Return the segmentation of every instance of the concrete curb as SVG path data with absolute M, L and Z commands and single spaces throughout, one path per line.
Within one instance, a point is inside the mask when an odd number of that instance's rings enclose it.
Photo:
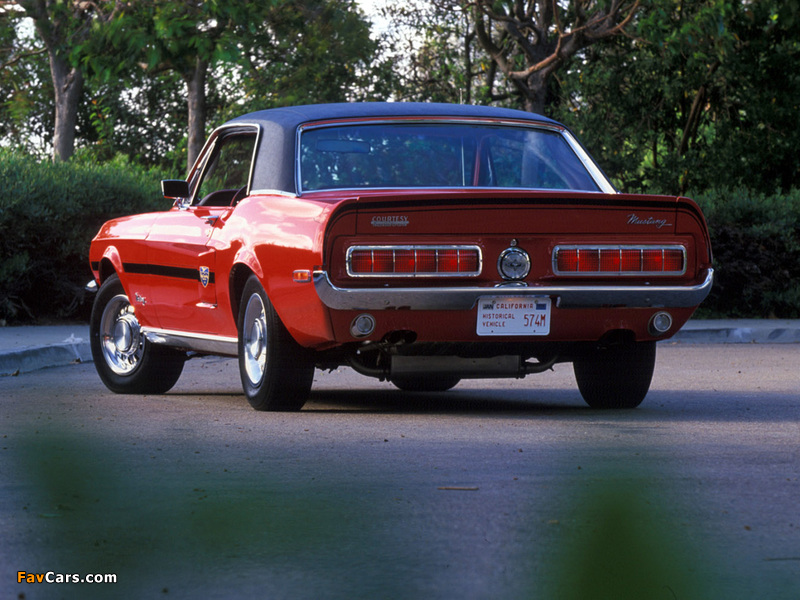
M 709 344 L 724 343 L 746 343 L 781 344 L 800 343 L 800 320 L 766 320 L 745 319 L 741 320 L 706 320 L 690 321 L 671 339 L 676 342 Z
M 79 345 L 63 344 L 31 348 L 18 351 L 0 352 L 0 376 L 21 374 L 45 368 L 87 362 L 92 362 L 92 358 L 89 343 Z

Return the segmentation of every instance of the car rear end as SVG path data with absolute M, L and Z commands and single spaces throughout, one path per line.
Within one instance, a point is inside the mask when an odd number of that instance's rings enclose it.
M 364 196 L 342 207 L 326 236 L 326 267 L 315 275 L 320 298 L 330 309 L 338 341 L 379 341 L 403 331 L 417 342 L 489 342 L 596 341 L 613 331 L 627 331 L 636 340 L 666 339 L 682 326 L 708 291 L 712 272 L 708 241 L 701 213 L 691 201 L 676 198 L 541 192 L 452 193 L 434 195 Z
M 647 393 L 655 355 L 655 341 L 669 338 L 685 323 L 709 291 L 714 277 L 706 223 L 696 203 L 684 198 L 618 194 L 566 129 L 547 123 L 378 123 L 313 127 L 300 162 L 312 176 L 300 182 L 317 194 L 342 198 L 325 231 L 324 263 L 313 275 L 319 300 L 329 309 L 335 337 L 354 368 L 371 376 L 404 381 L 449 373 L 452 377 L 521 377 L 567 360 L 576 363 L 576 373 L 600 355 L 603 368 L 629 356 L 644 362 Z M 625 400 L 621 405 L 636 405 L 644 396 L 639 383 L 638 400 Z M 583 381 L 603 379 L 592 370 Z M 611 367 L 624 379 L 624 365 Z M 320 163 L 309 158 L 317 151 Z

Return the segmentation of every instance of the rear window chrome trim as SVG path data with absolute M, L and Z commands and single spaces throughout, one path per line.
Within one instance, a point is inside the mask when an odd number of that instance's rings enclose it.
M 603 244 L 559 244 L 552 250 L 552 265 L 553 273 L 560 277 L 679 277 L 685 275 L 687 268 L 687 251 L 685 246 L 681 244 L 637 244 L 625 245 Z M 557 258 L 559 250 L 585 250 L 657 250 L 681 250 L 683 257 L 683 269 L 679 271 L 563 271 L 558 269 Z

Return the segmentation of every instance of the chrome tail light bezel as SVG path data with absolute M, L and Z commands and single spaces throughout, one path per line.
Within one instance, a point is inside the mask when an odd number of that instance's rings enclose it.
M 473 278 L 481 275 L 483 267 L 483 255 L 480 246 L 474 244 L 456 245 L 418 244 L 411 245 L 388 244 L 384 245 L 353 245 L 348 248 L 346 254 L 346 272 L 349 277 L 358 278 L 459 278 L 466 277 Z M 375 271 L 365 272 L 354 268 L 354 255 L 360 252 L 370 252 L 374 263 L 374 252 L 392 252 L 393 271 Z M 466 270 L 438 270 L 440 263 L 440 257 L 444 258 L 444 252 L 452 253 L 454 250 L 457 254 L 457 260 L 460 266 L 462 253 L 465 253 L 464 260 L 474 264 L 474 268 Z M 419 252 L 430 252 L 434 251 L 434 259 L 437 270 L 417 270 Z M 404 253 L 407 260 L 409 252 L 414 254 L 415 271 L 397 271 L 396 267 L 399 253 Z
M 562 244 L 556 246 L 552 252 L 552 265 L 553 273 L 558 276 L 573 277 L 677 277 L 685 275 L 687 268 L 687 251 L 685 246 L 681 244 L 645 244 L 623 245 L 589 244 Z M 562 251 L 577 251 L 577 260 L 580 260 L 581 254 L 586 252 L 588 256 L 597 253 L 597 269 L 584 269 L 568 270 L 561 268 L 559 258 Z M 645 252 L 661 251 L 661 270 L 655 269 L 646 269 Z M 665 269 L 667 253 L 680 253 L 680 269 Z M 603 254 L 611 258 L 616 251 L 618 255 L 619 269 L 602 269 Z M 639 269 L 623 269 L 622 267 L 636 251 L 639 255 Z M 628 253 L 628 257 L 623 261 L 623 252 Z

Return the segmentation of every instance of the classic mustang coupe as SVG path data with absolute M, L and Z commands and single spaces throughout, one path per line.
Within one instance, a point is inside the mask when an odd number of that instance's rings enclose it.
M 111 390 L 121 393 L 164 393 L 177 382 L 187 356 L 214 354 L 237 357 L 244 393 L 257 410 L 299 410 L 308 398 L 315 368 L 346 366 L 409 391 L 445 391 L 464 378 L 522 377 L 550 369 L 556 363 L 571 362 L 582 398 L 592 407 L 629 408 L 639 405 L 649 390 L 658 342 L 675 334 L 709 292 L 714 275 L 706 222 L 698 206 L 687 198 L 619 194 L 571 132 L 557 122 L 530 113 L 489 107 L 404 103 L 353 103 L 271 109 L 233 119 L 213 132 L 186 180 L 163 180 L 163 195 L 175 202 L 168 211 L 109 220 L 91 243 L 90 260 L 97 290 L 90 326 L 93 357 L 100 377 Z

